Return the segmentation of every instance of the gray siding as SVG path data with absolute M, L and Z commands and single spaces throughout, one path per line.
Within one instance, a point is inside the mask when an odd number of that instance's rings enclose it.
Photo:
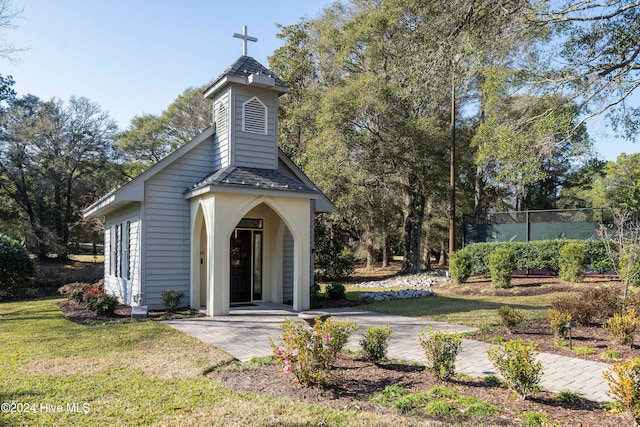
M 294 255 L 294 239 L 288 228 L 285 228 L 283 239 L 283 302 L 287 304 L 291 304 L 293 300 L 294 265 L 293 259 Z
M 161 292 L 166 289 L 174 289 L 185 293 L 180 305 L 187 304 L 190 290 L 190 214 L 189 201 L 184 199 L 184 190 L 202 179 L 214 170 L 214 145 L 212 139 L 207 139 L 192 149 L 145 183 L 145 219 L 146 223 L 145 272 L 145 303 L 151 308 L 162 308 Z
M 254 87 L 247 88 L 239 86 L 235 88 L 234 105 L 233 110 L 235 137 L 234 158 L 233 164 L 239 166 L 274 169 L 277 168 L 277 145 L 276 141 L 277 135 L 277 94 L 269 90 L 253 88 Z M 254 96 L 257 96 L 260 100 L 267 108 L 267 134 L 262 134 L 242 131 L 243 104 Z

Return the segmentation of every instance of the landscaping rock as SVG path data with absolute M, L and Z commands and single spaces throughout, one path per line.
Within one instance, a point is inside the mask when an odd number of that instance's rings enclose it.
M 365 299 L 371 299 L 375 301 L 389 300 L 404 299 L 413 299 L 424 298 L 436 294 L 430 289 L 405 289 L 403 290 L 393 290 L 377 292 L 369 292 L 361 294 L 358 298 Z
M 356 286 L 360 288 L 404 288 L 408 287 L 413 288 L 428 288 L 436 284 L 447 282 L 448 280 L 444 271 L 439 271 L 435 271 L 406 276 L 399 276 L 383 280 L 359 283 Z

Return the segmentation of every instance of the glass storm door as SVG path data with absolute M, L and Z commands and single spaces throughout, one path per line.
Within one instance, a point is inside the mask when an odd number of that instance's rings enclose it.
M 262 263 L 263 235 L 261 229 L 242 229 L 236 228 L 232 234 L 230 242 L 230 260 L 231 266 L 230 271 L 230 302 L 235 303 L 262 300 Z M 261 220 L 258 226 L 262 226 Z

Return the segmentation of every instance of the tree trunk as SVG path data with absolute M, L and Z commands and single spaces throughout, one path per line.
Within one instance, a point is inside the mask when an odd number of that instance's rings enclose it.
M 366 270 L 373 270 L 375 262 L 375 248 L 373 234 L 369 232 L 366 239 Z
M 447 249 L 445 246 L 444 240 L 441 245 L 441 247 L 439 261 L 438 263 L 442 266 L 447 265 Z
M 404 196 L 405 202 L 404 233 L 403 232 L 404 257 L 402 270 L 404 273 L 415 274 L 419 273 L 421 268 L 421 250 L 420 252 L 422 226 L 424 219 L 424 211 L 426 200 L 425 196 L 420 189 L 413 188 Z
M 382 252 L 383 250 L 382 257 L 382 267 L 385 268 L 389 266 L 390 258 L 390 254 L 388 238 L 386 232 L 383 237 Z

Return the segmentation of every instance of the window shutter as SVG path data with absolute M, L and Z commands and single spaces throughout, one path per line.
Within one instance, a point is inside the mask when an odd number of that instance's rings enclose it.
M 267 107 L 256 97 L 254 97 L 243 104 L 243 131 L 256 133 L 267 134 Z

